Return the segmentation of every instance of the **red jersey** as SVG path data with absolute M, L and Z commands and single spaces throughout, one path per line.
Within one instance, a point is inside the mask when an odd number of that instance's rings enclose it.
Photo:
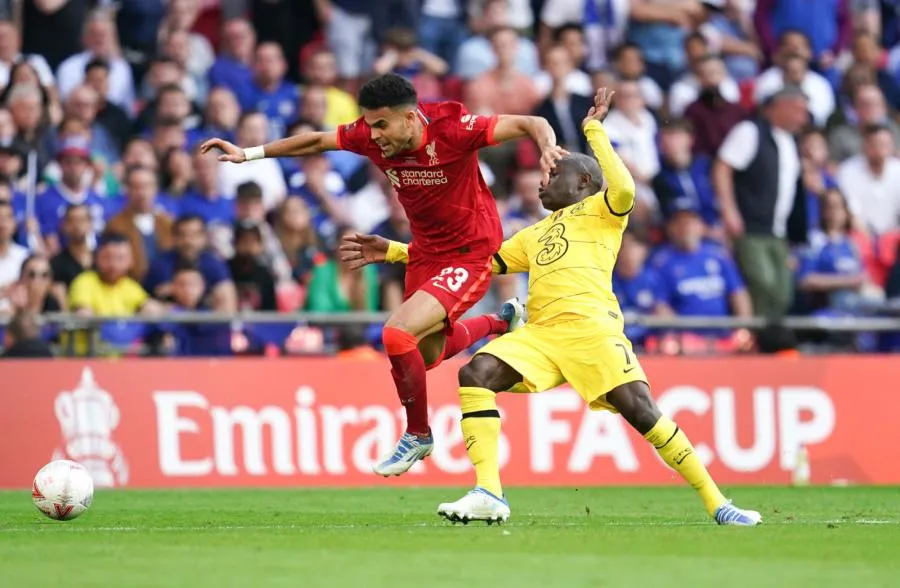
M 498 250 L 503 238 L 500 220 L 495 201 L 480 172 L 477 149 L 495 144 L 493 134 L 497 118 L 469 114 L 462 104 L 454 102 L 419 104 L 417 113 L 424 124 L 424 137 L 419 150 L 399 153 L 390 158 L 383 157 L 381 150 L 371 138 L 369 127 L 362 118 L 338 128 L 337 141 L 339 148 L 364 155 L 383 171 L 397 192 L 409 220 L 413 241 L 410 248 L 410 256 L 418 254 L 433 258 L 444 258 L 462 254 L 490 256 Z

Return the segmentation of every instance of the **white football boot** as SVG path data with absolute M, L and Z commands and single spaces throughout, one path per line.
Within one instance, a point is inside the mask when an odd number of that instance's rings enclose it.
M 508 520 L 510 515 L 510 509 L 506 499 L 498 497 L 481 487 L 476 487 L 460 499 L 451 503 L 443 503 L 439 505 L 437 511 L 438 515 L 453 523 L 460 522 L 467 524 L 471 521 L 485 521 L 490 525 L 494 523 L 502 524 Z
M 756 511 L 741 509 L 735 506 L 729 501 L 717 509 L 713 517 L 719 525 L 744 526 L 755 526 L 762 523 L 762 518 L 760 513 Z
M 497 315 L 504 321 L 508 323 L 507 333 L 511 332 L 525 325 L 525 308 L 516 296 L 503 303 Z

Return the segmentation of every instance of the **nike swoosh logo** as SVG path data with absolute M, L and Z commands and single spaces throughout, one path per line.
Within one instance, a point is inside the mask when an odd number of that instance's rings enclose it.
M 635 368 L 635 366 L 631 366 L 633 367 L 623 369 L 623 373 L 627 373 L 626 374 L 634 370 Z

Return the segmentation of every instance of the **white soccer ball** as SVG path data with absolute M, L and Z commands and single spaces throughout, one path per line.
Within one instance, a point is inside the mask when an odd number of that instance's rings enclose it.
M 79 516 L 88 509 L 93 499 L 93 481 L 87 469 L 79 463 L 68 460 L 55 460 L 44 466 L 36 475 L 33 481 L 32 499 L 37 509 L 50 518 L 56 520 L 71 520 Z

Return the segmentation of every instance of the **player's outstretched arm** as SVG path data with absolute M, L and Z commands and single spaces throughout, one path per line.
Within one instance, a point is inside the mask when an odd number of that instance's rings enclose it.
M 201 147 L 201 152 L 206 153 L 213 149 L 217 149 L 223 153 L 217 158 L 221 161 L 236 163 L 266 158 L 295 157 L 320 153 L 338 149 L 337 136 L 336 130 L 326 132 L 308 132 L 285 138 L 259 146 L 243 149 L 229 142 L 219 138 L 212 138 L 203 143 Z
M 607 182 L 606 203 L 612 213 L 618 216 L 624 216 L 631 212 L 634 205 L 635 181 L 622 160 L 615 151 L 607 135 L 602 123 L 608 113 L 614 92 L 609 91 L 605 88 L 600 88 L 594 98 L 594 104 L 581 124 L 586 137 L 603 172 Z
M 541 155 L 540 163 L 543 176 L 544 186 L 549 180 L 549 174 L 555 167 L 557 162 L 568 153 L 558 145 L 555 133 L 547 120 L 541 117 L 518 115 L 499 115 L 493 133 L 494 141 L 499 143 L 526 137 L 530 137 L 540 149 Z
M 340 260 L 352 271 L 373 263 L 408 263 L 408 245 L 404 243 L 393 241 L 377 235 L 364 235 L 359 233 L 349 236 L 345 236 L 339 248 Z M 516 238 L 518 234 L 503 242 L 499 252 L 492 257 L 492 274 L 522 273 L 528 271 L 528 259 L 520 242 Z

